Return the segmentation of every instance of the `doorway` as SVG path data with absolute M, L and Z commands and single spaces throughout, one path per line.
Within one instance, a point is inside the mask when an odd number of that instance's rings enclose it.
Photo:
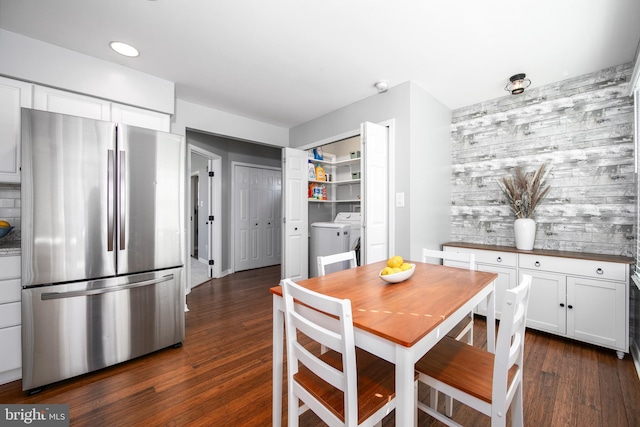
M 188 193 L 190 198 L 188 202 L 189 210 L 188 218 L 190 219 L 188 244 L 190 249 L 191 259 L 187 265 L 189 289 L 206 281 L 220 276 L 220 261 L 216 265 L 216 260 L 220 258 L 221 248 L 220 240 L 221 230 L 220 224 L 221 212 L 219 197 L 221 184 L 220 183 L 221 158 L 215 154 L 199 147 L 189 144 L 188 166 L 190 176 Z
M 198 260 L 198 227 L 199 219 L 198 221 L 199 189 L 199 174 L 191 174 L 191 201 L 190 205 L 191 213 L 190 218 L 191 248 L 190 253 L 192 258 Z

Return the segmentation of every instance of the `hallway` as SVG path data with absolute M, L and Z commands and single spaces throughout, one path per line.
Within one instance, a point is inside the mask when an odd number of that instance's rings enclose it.
M 197 286 L 202 284 L 210 279 L 207 265 L 192 257 L 189 257 L 190 259 L 191 272 L 190 287 L 192 289 Z

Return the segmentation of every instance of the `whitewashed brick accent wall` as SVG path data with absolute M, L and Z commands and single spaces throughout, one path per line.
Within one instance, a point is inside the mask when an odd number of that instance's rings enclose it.
M 543 161 L 551 166 L 549 182 L 552 189 L 536 210 L 534 217 L 537 223 L 535 248 L 620 255 L 634 257 L 636 246 L 635 220 L 636 216 L 633 129 L 634 118 L 633 97 L 627 96 L 633 64 L 626 64 L 544 86 L 529 88 L 521 95 L 511 95 L 455 110 L 452 114 L 452 236 L 455 241 L 511 246 L 515 246 L 513 228 L 515 218 L 496 182 L 519 164 L 524 171 L 535 171 Z

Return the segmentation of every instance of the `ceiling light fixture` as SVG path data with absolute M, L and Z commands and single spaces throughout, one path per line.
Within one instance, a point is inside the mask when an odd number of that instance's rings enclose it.
M 504 89 L 509 92 L 513 95 L 517 95 L 523 93 L 524 91 L 531 83 L 530 79 L 526 78 L 526 74 L 520 73 L 509 78 L 510 82 L 506 85 Z
M 381 80 L 377 82 L 374 85 L 379 93 L 382 93 L 387 91 L 388 89 L 388 81 L 386 80 Z
M 113 41 L 108 44 L 114 51 L 122 55 L 129 57 L 135 57 L 139 56 L 139 51 L 134 47 L 126 43 L 117 41 Z

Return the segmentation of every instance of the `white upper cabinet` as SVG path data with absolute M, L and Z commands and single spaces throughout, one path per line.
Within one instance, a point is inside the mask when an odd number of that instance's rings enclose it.
M 170 115 L 131 106 L 113 103 L 111 105 L 111 121 L 124 124 L 167 132 L 170 132 Z
M 25 82 L 0 77 L 0 182 L 11 183 L 16 183 L 20 182 L 20 155 L 21 107 L 31 108 L 32 104 L 32 85 Z
M 111 121 L 111 103 L 108 101 L 87 96 L 46 87 L 36 85 L 34 88 L 34 108 L 40 110 L 99 120 Z
M 170 115 L 126 105 L 111 102 L 88 96 L 36 85 L 34 89 L 34 108 L 41 110 L 99 120 L 109 121 L 129 125 L 168 132 L 170 131 Z

